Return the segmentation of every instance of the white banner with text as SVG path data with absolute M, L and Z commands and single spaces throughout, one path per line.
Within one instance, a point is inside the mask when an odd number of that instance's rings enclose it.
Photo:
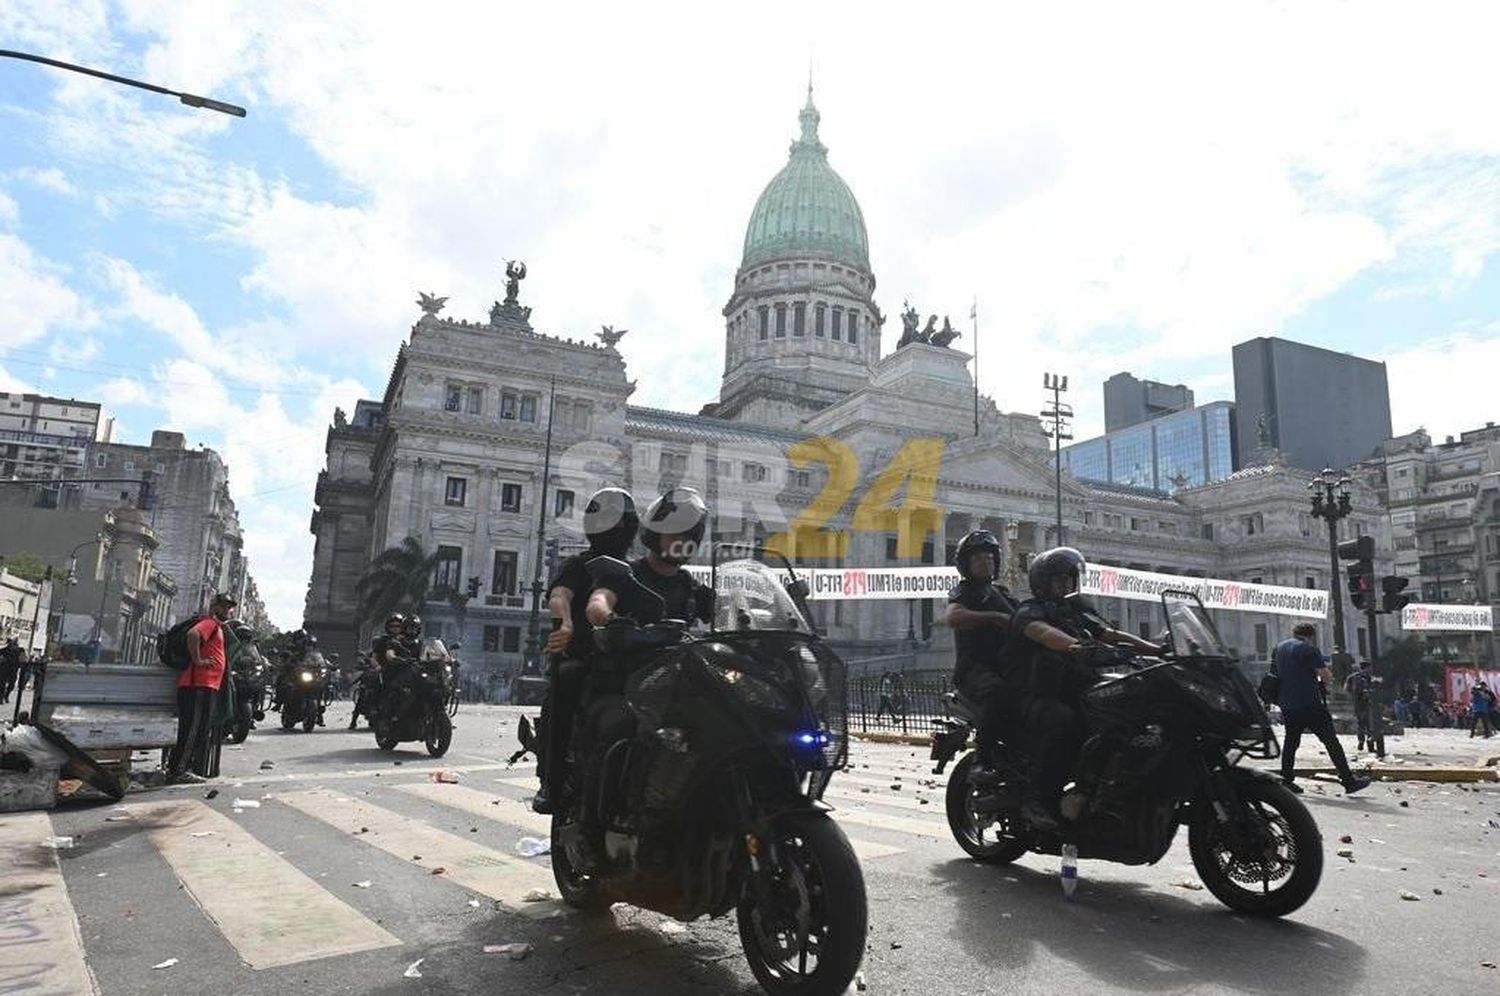
M 1305 618 L 1326 618 L 1328 614 L 1328 592 L 1320 590 L 1154 573 L 1118 567 L 1089 565 L 1081 588 L 1085 595 L 1143 601 L 1158 601 L 1163 590 L 1190 591 L 1200 598 L 1206 608 L 1293 616 Z M 809 568 L 798 573 L 809 585 L 811 600 L 865 600 L 944 599 L 961 578 L 953 567 L 877 568 L 849 568 Z M 709 569 L 695 565 L 689 569 L 706 583 Z
M 1493 630 L 1493 615 L 1491 606 L 1428 604 L 1418 603 L 1404 606 L 1401 616 L 1402 629 L 1408 631 L 1452 631 L 1487 632 Z

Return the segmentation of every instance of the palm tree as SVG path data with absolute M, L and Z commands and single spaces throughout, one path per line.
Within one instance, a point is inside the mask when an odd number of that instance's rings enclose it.
M 419 610 L 432 594 L 431 581 L 440 556 L 435 553 L 429 554 L 415 537 L 408 536 L 399 545 L 388 548 L 377 555 L 356 585 L 361 619 L 376 627 L 393 612 Z

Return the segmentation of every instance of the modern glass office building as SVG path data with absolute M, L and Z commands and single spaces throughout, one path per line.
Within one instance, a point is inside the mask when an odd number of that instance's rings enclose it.
M 1233 402 L 1214 402 L 1204 406 L 1170 414 L 1064 448 L 1062 452 L 1063 466 L 1080 479 L 1153 488 L 1163 491 L 1205 484 L 1225 478 L 1239 467 Z

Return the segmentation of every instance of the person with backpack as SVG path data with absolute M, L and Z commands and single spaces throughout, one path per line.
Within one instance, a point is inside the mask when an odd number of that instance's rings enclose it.
M 214 696 L 221 686 L 227 674 L 223 626 L 232 616 L 238 602 L 226 593 L 216 593 L 210 604 L 210 614 L 199 618 L 185 632 L 187 664 L 182 668 L 177 684 L 178 722 L 177 740 L 169 759 L 166 779 L 169 784 L 202 781 L 200 776 L 188 772 L 187 767 L 209 727 Z

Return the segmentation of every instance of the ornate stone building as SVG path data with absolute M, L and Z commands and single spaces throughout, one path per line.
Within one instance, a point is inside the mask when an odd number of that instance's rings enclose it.
M 462 629 L 468 665 L 493 673 L 520 665 L 530 608 L 529 585 L 540 572 L 539 524 L 568 551 L 578 540 L 578 511 L 594 487 L 623 483 L 643 501 L 678 481 L 699 486 L 714 509 L 716 539 L 781 539 L 797 560 L 825 565 L 890 566 L 946 563 L 963 532 L 985 525 L 1003 539 L 1011 565 L 1056 542 L 1052 461 L 1037 416 L 1004 412 L 985 397 L 975 419 L 974 382 L 948 322 L 904 307 L 900 342 L 884 355 L 863 215 L 848 186 L 830 167 L 810 93 L 788 159 L 751 211 L 740 267 L 724 311 L 725 367 L 718 398 L 695 415 L 628 405 L 634 387 L 609 327 L 590 344 L 537 332 L 517 295 L 525 267 L 510 266 L 506 297 L 482 324 L 444 318 L 441 297 L 421 296 L 422 314 L 398 354 L 382 400 L 359 403 L 352 424 L 336 412 L 311 527 L 317 539 L 305 624 L 334 649 L 349 651 L 370 634 L 355 620 L 354 585 L 374 555 L 411 535 L 439 559 L 433 582 L 460 591 L 477 577 L 481 596 L 461 607 L 446 599 L 430 602 L 423 616 L 450 639 Z M 1167 572 L 1321 587 L 1328 582 L 1327 542 L 1307 513 L 1307 475 L 1275 465 L 1175 494 L 1063 481 L 1064 539 L 1104 562 Z M 915 650 L 930 667 L 951 665 L 951 637 L 934 623 L 941 602 L 814 602 L 818 624 L 853 657 Z M 1242 615 L 1221 621 L 1230 640 L 1252 655 L 1286 635 L 1289 619 Z M 1103 609 L 1134 631 L 1161 629 L 1159 608 L 1109 600 Z M 1355 520 L 1376 529 L 1375 499 L 1360 486 Z

